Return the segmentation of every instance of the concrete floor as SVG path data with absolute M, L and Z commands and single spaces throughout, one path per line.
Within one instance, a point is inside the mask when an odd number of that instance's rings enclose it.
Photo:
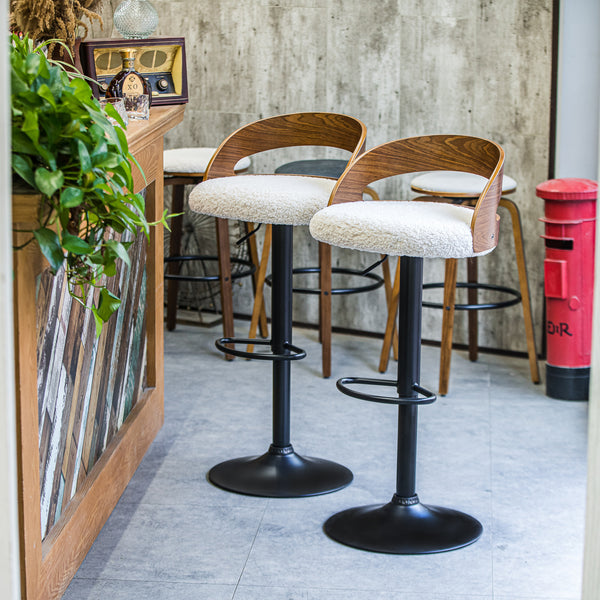
M 354 472 L 354 482 L 337 493 L 302 499 L 269 499 L 232 494 L 214 487 L 205 479 L 209 468 L 222 460 L 265 452 L 270 442 L 270 363 L 238 359 L 227 363 L 213 347 L 220 328 L 179 327 L 166 335 L 166 422 L 63 598 L 67 600 L 337 600 L 575 600 L 580 597 L 585 493 L 587 404 L 553 400 L 544 396 L 544 387 L 531 384 L 527 360 L 485 355 L 471 364 L 463 353 L 454 352 L 449 395 L 419 410 L 417 489 L 422 502 L 460 509 L 480 519 L 485 532 L 474 545 L 452 552 L 421 556 L 383 555 L 356 550 L 333 542 L 323 533 L 322 524 L 332 513 L 348 507 L 390 501 L 395 485 L 396 407 L 350 399 L 335 390 L 335 379 L 343 375 L 376 376 L 380 341 L 335 334 L 333 376 L 327 380 L 320 378 L 320 351 L 315 331 L 294 330 L 294 342 L 307 350 L 307 358 L 292 365 L 292 441 L 297 453 L 339 461 Z M 437 390 L 438 348 L 423 347 L 421 385 Z M 240 323 L 237 330 L 244 336 L 248 324 Z

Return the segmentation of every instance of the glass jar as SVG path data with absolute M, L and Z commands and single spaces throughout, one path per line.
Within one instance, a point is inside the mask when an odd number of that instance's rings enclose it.
M 158 24 L 158 13 L 152 4 L 147 0 L 125 0 L 116 7 L 113 17 L 113 23 L 115 27 L 124 38 L 131 39 L 140 39 L 149 37 L 155 30 Z

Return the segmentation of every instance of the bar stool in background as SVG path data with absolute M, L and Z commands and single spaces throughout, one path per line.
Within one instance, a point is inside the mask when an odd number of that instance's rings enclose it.
M 419 406 L 433 403 L 437 396 L 420 386 L 420 364 L 423 258 L 459 259 L 486 254 L 496 248 L 498 233 L 497 207 L 500 201 L 504 151 L 495 143 L 474 137 L 437 135 L 403 139 L 378 146 L 357 158 L 344 173 L 334 188 L 329 205 L 311 218 L 310 233 L 319 241 L 342 247 L 400 257 L 400 271 L 398 323 L 399 354 L 397 378 L 392 380 L 345 377 L 337 381 L 338 388 L 347 395 L 370 401 L 398 405 L 398 434 L 396 491 L 390 503 L 348 509 L 330 517 L 323 526 L 327 535 L 340 543 L 370 551 L 399 554 L 422 554 L 456 549 L 477 541 L 482 532 L 481 524 L 473 517 L 452 509 L 421 504 L 416 492 L 417 412 Z M 363 201 L 362 191 L 372 182 L 395 175 L 429 170 L 456 170 L 474 173 L 488 180 L 473 209 L 445 203 L 393 201 L 374 203 Z M 374 386 L 394 387 L 396 394 L 378 395 L 370 392 Z M 359 391 L 360 386 L 367 386 L 367 392 Z
M 347 150 L 353 159 L 364 150 L 366 128 L 361 122 L 349 116 L 332 113 L 296 113 L 264 119 L 241 128 L 223 142 L 208 166 L 206 180 L 198 185 L 190 195 L 190 207 L 195 211 L 225 219 L 235 219 L 272 225 L 272 336 L 270 340 L 222 338 L 215 343 L 221 351 L 237 356 L 273 361 L 272 391 L 273 397 L 273 441 L 266 454 L 235 459 L 221 463 L 211 469 L 208 476 L 212 483 L 227 490 L 252 495 L 272 497 L 299 497 L 328 493 L 345 487 L 352 479 L 352 473 L 345 467 L 327 460 L 303 457 L 295 453 L 290 440 L 290 406 L 291 362 L 305 357 L 305 352 L 292 344 L 292 235 L 294 226 L 307 225 L 313 215 L 327 204 L 335 179 L 286 175 L 234 175 L 234 166 L 241 158 L 263 151 L 296 146 L 323 146 Z M 236 349 L 235 344 L 269 346 L 269 352 L 249 352 Z
M 457 282 L 457 259 L 446 259 L 444 283 L 430 283 L 425 285 L 424 289 L 444 287 L 444 303 L 424 302 L 423 306 L 430 308 L 443 308 L 439 384 L 439 394 L 445 396 L 448 392 L 453 336 L 454 310 L 468 310 L 469 350 L 469 360 L 476 361 L 478 357 L 478 330 L 477 311 L 504 308 L 521 302 L 522 306 L 531 378 L 534 383 L 539 383 L 540 379 L 522 232 L 522 227 L 518 208 L 513 200 L 505 197 L 516 190 L 517 184 L 514 179 L 504 175 L 500 206 L 508 210 L 511 220 L 520 290 L 492 284 L 479 283 L 477 272 L 477 257 L 467 258 L 467 282 Z M 417 176 L 411 182 L 411 190 L 428 196 L 419 200 L 474 206 L 486 182 L 485 178 L 470 173 L 447 171 L 435 171 Z M 397 306 L 398 273 L 396 274 L 395 289 L 392 298 L 380 360 L 380 372 L 386 372 L 395 322 L 394 317 Z M 478 302 L 477 289 L 493 290 L 504 294 L 506 299 L 495 302 Z M 455 304 L 456 287 L 468 288 L 468 304 Z
M 251 236 L 247 239 L 249 261 L 238 258 L 231 258 L 229 262 L 223 260 L 222 245 L 229 245 L 229 226 L 226 220 L 215 219 L 217 239 L 217 256 L 197 255 L 181 255 L 183 215 L 171 219 L 169 256 L 165 257 L 165 278 L 168 282 L 167 293 L 167 314 L 166 318 L 167 330 L 175 330 L 178 304 L 179 281 L 204 282 L 219 281 L 220 289 L 224 336 L 234 336 L 233 313 L 232 282 L 236 279 L 252 275 L 254 291 L 256 291 L 258 255 L 255 237 Z M 185 185 L 197 185 L 202 181 L 209 162 L 217 148 L 209 147 L 189 147 L 165 150 L 163 154 L 164 168 L 164 186 L 173 186 L 171 211 L 176 214 L 184 213 Z M 219 275 L 201 275 L 181 274 L 181 267 L 185 261 L 219 261 Z M 235 167 L 236 174 L 246 172 L 252 163 L 248 157 L 244 157 Z M 259 314 L 260 331 L 263 336 L 268 335 L 266 314 L 264 308 Z M 246 234 L 252 230 L 252 223 L 245 223 Z M 235 264 L 240 268 L 232 272 L 231 263 Z M 227 359 L 233 359 L 232 355 L 226 355 Z

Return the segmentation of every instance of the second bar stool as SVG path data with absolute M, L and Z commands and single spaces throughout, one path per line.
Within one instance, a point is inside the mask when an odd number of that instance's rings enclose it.
M 330 517 L 323 526 L 327 535 L 340 543 L 370 551 L 399 554 L 423 554 L 456 549 L 477 541 L 482 532 L 482 526 L 474 517 L 454 509 L 422 504 L 416 492 L 417 413 L 419 406 L 433 403 L 437 396 L 420 386 L 421 308 L 424 258 L 463 258 L 485 254 L 493 250 L 497 244 L 498 222 L 496 211 L 500 199 L 504 152 L 497 144 L 484 139 L 465 136 L 436 135 L 402 139 L 375 147 L 357 158 L 340 178 L 332 194 L 329 205 L 314 216 L 310 224 L 310 233 L 319 241 L 346 248 L 400 257 L 400 298 L 398 314 L 399 355 L 397 377 L 393 380 L 347 377 L 338 380 L 337 387 L 345 394 L 359 399 L 398 406 L 398 430 L 396 492 L 387 504 L 362 506 L 345 510 Z M 375 203 L 361 201 L 364 187 L 375 181 L 396 175 L 436 169 L 451 169 L 474 173 L 486 178 L 486 183 L 474 208 L 427 202 L 390 201 Z M 394 392 L 380 395 L 372 392 L 374 386 L 392 388 Z M 368 391 L 358 391 L 364 385 Z
M 225 219 L 236 219 L 272 225 L 273 248 L 272 261 L 272 336 L 270 340 L 259 340 L 224 338 L 217 341 L 217 347 L 223 352 L 238 356 L 272 361 L 273 440 L 266 454 L 228 460 L 213 467 L 207 476 L 215 485 L 234 492 L 269 497 L 301 497 L 327 493 L 343 488 L 351 482 L 352 474 L 346 467 L 327 460 L 300 456 L 293 449 L 290 436 L 291 380 L 291 362 L 305 357 L 305 352 L 292 344 L 292 226 L 307 225 L 313 215 L 327 204 L 335 179 L 282 175 L 242 175 L 234 177 L 234 166 L 241 158 L 263 151 L 296 146 L 321 146 L 339 148 L 351 153 L 353 159 L 364 150 L 366 130 L 361 122 L 349 116 L 332 113 L 296 113 L 264 119 L 241 128 L 223 142 L 208 166 L 205 181 L 197 186 L 190 196 L 190 207 L 195 211 Z M 236 349 L 236 345 L 249 343 L 271 347 L 269 352 L 248 352 Z

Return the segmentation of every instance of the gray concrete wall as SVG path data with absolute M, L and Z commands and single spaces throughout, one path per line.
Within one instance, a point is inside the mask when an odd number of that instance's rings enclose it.
M 368 127 L 368 146 L 404 136 L 433 133 L 462 133 L 491 138 L 503 145 L 507 156 L 505 172 L 517 180 L 519 188 L 515 196 L 522 212 L 529 272 L 538 336 L 541 340 L 543 246 L 540 239 L 543 204 L 535 195 L 535 185 L 547 179 L 551 50 L 551 0 L 327 0 L 153 0 L 160 16 L 158 34 L 186 36 L 190 98 L 184 123 L 167 136 L 167 146 L 216 145 L 239 125 L 273 114 L 307 110 L 339 111 L 359 117 Z M 382 332 L 385 324 L 385 305 L 382 291 L 334 299 L 334 325 Z M 520 306 L 481 315 L 481 345 L 525 351 Z M 509 216 L 503 214 L 500 245 L 496 252 L 480 261 L 480 279 L 518 288 Z M 296 237 L 297 264 L 315 263 L 316 250 L 306 230 L 298 230 Z M 440 339 L 441 311 L 427 310 L 424 316 L 424 337 Z M 407 199 L 407 182 L 393 181 L 376 187 L 385 199 Z M 346 265 L 369 265 L 373 256 L 335 250 L 334 261 Z M 278 159 L 270 155 L 253 163 L 256 170 L 271 169 L 282 161 L 304 155 L 287 152 Z M 317 315 L 315 304 L 296 300 L 296 318 L 315 322 Z M 113 35 L 111 15 L 117 1 L 104 4 L 105 31 L 94 30 L 95 37 Z M 433 261 L 425 266 L 427 280 L 442 280 L 442 265 Z M 247 310 L 248 293 L 238 294 L 236 310 Z M 456 341 L 466 340 L 461 317 L 454 332 Z

